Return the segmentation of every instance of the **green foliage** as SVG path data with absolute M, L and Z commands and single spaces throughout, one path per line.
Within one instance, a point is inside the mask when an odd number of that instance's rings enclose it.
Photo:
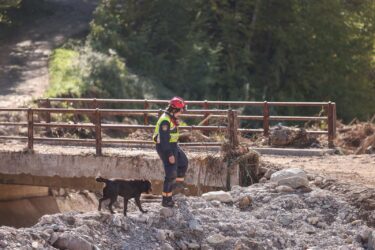
M 0 2 L 0 24 L 4 23 L 8 23 L 11 21 L 8 19 L 7 12 L 8 10 L 14 8 L 19 8 L 21 1 L 22 0 L 3 0 L 1 1 Z
M 141 98 L 143 93 L 142 85 L 138 83 L 138 79 L 130 75 L 127 71 L 124 61 L 114 53 L 107 55 L 99 52 L 95 52 L 90 48 L 85 47 L 85 50 L 81 51 L 81 65 L 83 82 L 85 83 L 85 90 L 84 96 L 89 97 L 116 98 Z
M 326 101 L 331 100 L 337 103 L 339 116 L 347 120 L 356 117 L 364 119 L 375 112 L 373 101 L 375 94 L 374 60 L 375 6 L 372 0 L 333 0 L 329 1 L 317 0 L 312 1 L 300 0 L 243 0 L 238 1 L 228 0 L 193 1 L 175 0 L 108 0 L 100 3 L 96 11 L 90 36 L 90 42 L 95 49 L 107 54 L 109 49 L 115 50 L 119 58 L 126 58 L 127 64 L 136 74 L 150 78 L 158 88 L 157 96 L 166 97 L 177 94 L 189 99 L 273 100 L 282 101 Z M 296 110 L 288 110 L 289 115 Z
M 146 83 L 137 77 L 128 73 L 124 61 L 114 53 L 108 55 L 98 52 L 93 51 L 89 46 L 85 46 L 74 41 L 70 41 L 62 48 L 56 49 L 53 53 L 49 62 L 50 84 L 49 88 L 46 93 L 46 97 L 65 97 L 118 98 L 142 98 L 149 90 Z
M 59 48 L 54 51 L 51 57 L 49 64 L 50 84 L 49 88 L 45 94 L 49 97 L 78 97 L 82 95 L 82 88 L 83 84 L 78 66 L 79 58 L 79 53 L 71 49 Z

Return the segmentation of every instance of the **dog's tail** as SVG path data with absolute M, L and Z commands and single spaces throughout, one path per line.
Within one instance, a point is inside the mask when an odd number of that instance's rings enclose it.
M 95 180 L 98 182 L 103 182 L 105 183 L 109 180 L 104 178 L 103 178 L 99 176 L 98 177 L 97 176 Z

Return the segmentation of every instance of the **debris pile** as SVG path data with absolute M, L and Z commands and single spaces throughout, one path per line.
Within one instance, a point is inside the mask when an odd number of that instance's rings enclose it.
M 149 130 L 142 129 L 138 129 L 128 135 L 126 139 L 129 140 L 140 140 L 151 141 L 152 139 L 152 134 L 153 132 Z
M 269 138 L 269 143 L 271 146 L 282 147 L 290 147 L 288 146 L 300 148 L 313 147 L 321 147 L 319 142 L 314 135 L 308 134 L 304 128 L 300 128 L 280 126 L 277 126 L 273 128 L 272 127 Z
M 335 145 L 339 147 L 346 153 L 350 153 L 361 154 L 365 153 L 370 154 L 375 154 L 375 124 L 371 123 L 356 123 L 352 125 L 346 125 L 339 123 L 337 125 L 337 137 L 335 141 Z
M 121 211 L 113 215 L 107 212 L 99 212 L 95 211 L 84 213 L 73 212 L 43 216 L 34 227 L 16 229 L 8 227 L 0 227 L 0 248 L 9 249 L 23 248 L 34 249 L 174 249 L 322 249 L 372 249 L 375 245 L 375 230 L 366 224 L 368 222 L 361 219 L 359 208 L 353 206 L 340 194 L 321 188 L 329 182 L 322 177 L 305 174 L 301 169 L 287 169 L 270 174 L 265 182 L 246 187 L 233 186 L 230 192 L 217 192 L 197 197 L 176 196 L 176 208 L 161 208 L 160 201 L 143 203 L 144 209 L 148 210 L 148 214 L 141 214 L 133 203 L 129 204 L 128 217 L 124 217 Z

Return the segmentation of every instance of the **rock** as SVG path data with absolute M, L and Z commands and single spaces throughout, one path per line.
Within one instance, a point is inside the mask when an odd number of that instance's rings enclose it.
M 294 189 L 292 187 L 284 185 L 282 185 L 277 187 L 276 186 L 276 191 L 279 193 L 289 193 L 294 191 Z
M 221 203 L 219 202 L 221 201 L 213 200 L 212 199 L 211 204 L 216 207 L 220 206 Z
M 269 169 L 264 167 L 260 167 L 259 170 L 259 174 L 265 175 L 264 174 L 266 173 L 268 173 L 266 172 L 270 170 Z
M 32 247 L 33 249 L 37 249 L 39 245 L 39 243 L 35 241 L 32 242 Z
M 113 215 L 112 224 L 118 227 L 122 227 L 122 219 L 123 215 L 117 214 L 115 214 Z
M 54 220 L 53 216 L 49 215 L 45 215 L 43 216 L 39 219 L 38 224 L 42 226 L 48 224 L 53 224 Z
M 0 247 L 3 248 L 4 248 L 8 246 L 8 242 L 4 240 L 0 240 Z
M 149 219 L 149 218 L 148 216 L 143 214 L 142 212 L 141 214 L 140 214 L 132 219 L 134 220 L 134 221 L 142 223 L 147 223 Z
M 312 225 L 317 225 L 317 224 L 319 221 L 319 217 L 309 217 L 307 220 L 308 223 Z
M 58 193 L 59 193 L 60 196 L 64 196 L 66 193 L 64 188 L 60 188 Z
M 323 184 L 323 180 L 325 180 L 321 177 L 319 176 L 315 178 L 314 183 L 316 186 L 321 186 Z
M 219 233 L 215 234 L 214 234 L 207 237 L 207 242 L 210 244 L 220 244 L 226 241 L 226 237 Z
M 198 243 L 194 242 L 189 242 L 187 245 L 188 249 L 199 249 L 200 247 L 200 245 Z
M 292 224 L 293 223 L 293 219 L 289 216 L 285 215 L 284 216 L 280 216 L 277 218 L 279 223 L 280 223 L 284 226 L 288 226 Z
M 187 250 L 188 249 L 187 244 L 189 244 L 184 241 L 179 241 L 176 243 L 179 248 L 179 249 L 183 250 Z
M 59 236 L 57 233 L 53 232 L 50 237 L 48 241 L 50 245 L 51 244 L 52 245 L 58 240 Z
M 291 169 L 286 169 L 276 172 L 272 174 L 270 180 L 279 184 L 277 185 L 285 185 L 289 186 L 293 188 L 303 187 L 303 186 L 307 187 L 309 184 L 306 173 L 302 170 L 297 168 L 289 168 Z
M 365 230 L 361 230 L 360 233 L 361 238 L 363 242 L 367 242 L 369 238 L 370 233 L 371 235 L 371 230 L 369 229 L 363 229 Z
M 373 230 L 369 233 L 368 240 L 368 250 L 375 250 L 375 230 Z
M 263 177 L 259 180 L 259 183 L 266 183 L 267 182 L 267 178 Z
M 174 213 L 173 209 L 165 207 L 164 207 L 160 209 L 160 216 L 167 218 L 173 216 L 174 214 Z
M 162 250 L 174 250 L 174 248 L 168 243 L 164 243 L 161 247 Z
M 272 129 L 270 134 L 269 137 L 270 144 L 274 146 L 285 146 L 291 144 L 293 142 L 295 135 L 296 132 L 286 127 L 279 126 L 274 129 Z
M 250 250 L 250 248 L 244 244 L 241 240 L 240 240 L 236 241 L 236 242 L 234 246 L 234 250 Z
M 202 198 L 203 198 L 208 201 L 215 200 L 217 200 L 221 202 L 231 202 L 234 200 L 229 192 L 219 191 L 212 191 L 214 192 L 210 192 L 202 194 Z
M 156 237 L 158 240 L 162 242 L 166 240 L 166 234 L 164 230 L 157 230 Z
M 72 233 L 65 232 L 61 234 L 57 240 L 53 245 L 53 247 L 60 249 L 79 250 L 92 250 L 93 246 L 91 243 L 81 237 L 76 235 Z
M 307 224 L 301 227 L 301 231 L 306 233 L 309 234 L 314 234 L 316 233 L 316 229 L 312 226 Z
M 208 245 L 204 244 L 201 246 L 201 250 L 213 250 L 213 248 L 212 248 Z
M 271 169 L 270 169 L 265 173 L 264 177 L 267 179 L 270 179 L 271 175 L 276 172 L 275 170 Z
M 270 176 L 271 181 L 278 182 L 279 180 L 291 177 L 296 177 L 306 178 L 307 181 L 307 176 L 305 172 L 301 169 L 297 168 L 288 168 L 290 169 L 285 169 L 278 171 L 274 173 Z
M 195 219 L 193 219 L 189 221 L 188 224 L 190 229 L 193 230 L 201 232 L 203 232 L 203 228 L 201 224 L 200 226 L 200 223 Z
M 63 218 L 66 222 L 67 224 L 71 226 L 75 224 L 75 217 L 71 215 L 66 215 L 68 216 L 64 216 Z
M 313 189 L 308 186 L 302 186 L 298 188 L 298 191 L 303 193 L 307 193 L 312 192 Z
M 239 199 L 239 201 L 238 205 L 240 209 L 245 209 L 249 207 L 252 203 L 252 198 L 248 195 L 246 196 L 245 196 Z
M 307 177 L 309 181 L 315 180 L 315 175 L 313 174 L 306 174 Z

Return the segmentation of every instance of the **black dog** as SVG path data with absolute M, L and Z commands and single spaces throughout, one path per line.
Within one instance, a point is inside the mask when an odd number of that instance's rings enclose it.
M 98 182 L 103 182 L 106 184 L 103 190 L 103 198 L 99 198 L 99 203 L 98 210 L 101 210 L 101 202 L 107 199 L 110 199 L 110 202 L 108 206 L 111 213 L 114 214 L 112 207 L 113 204 L 117 199 L 118 194 L 124 198 L 124 215 L 126 217 L 128 200 L 134 198 L 137 206 L 142 213 L 148 212 L 142 209 L 140 199 L 141 193 L 148 193 L 152 191 L 151 184 L 150 180 L 134 180 L 112 179 L 106 179 L 101 177 L 97 177 L 96 180 Z

